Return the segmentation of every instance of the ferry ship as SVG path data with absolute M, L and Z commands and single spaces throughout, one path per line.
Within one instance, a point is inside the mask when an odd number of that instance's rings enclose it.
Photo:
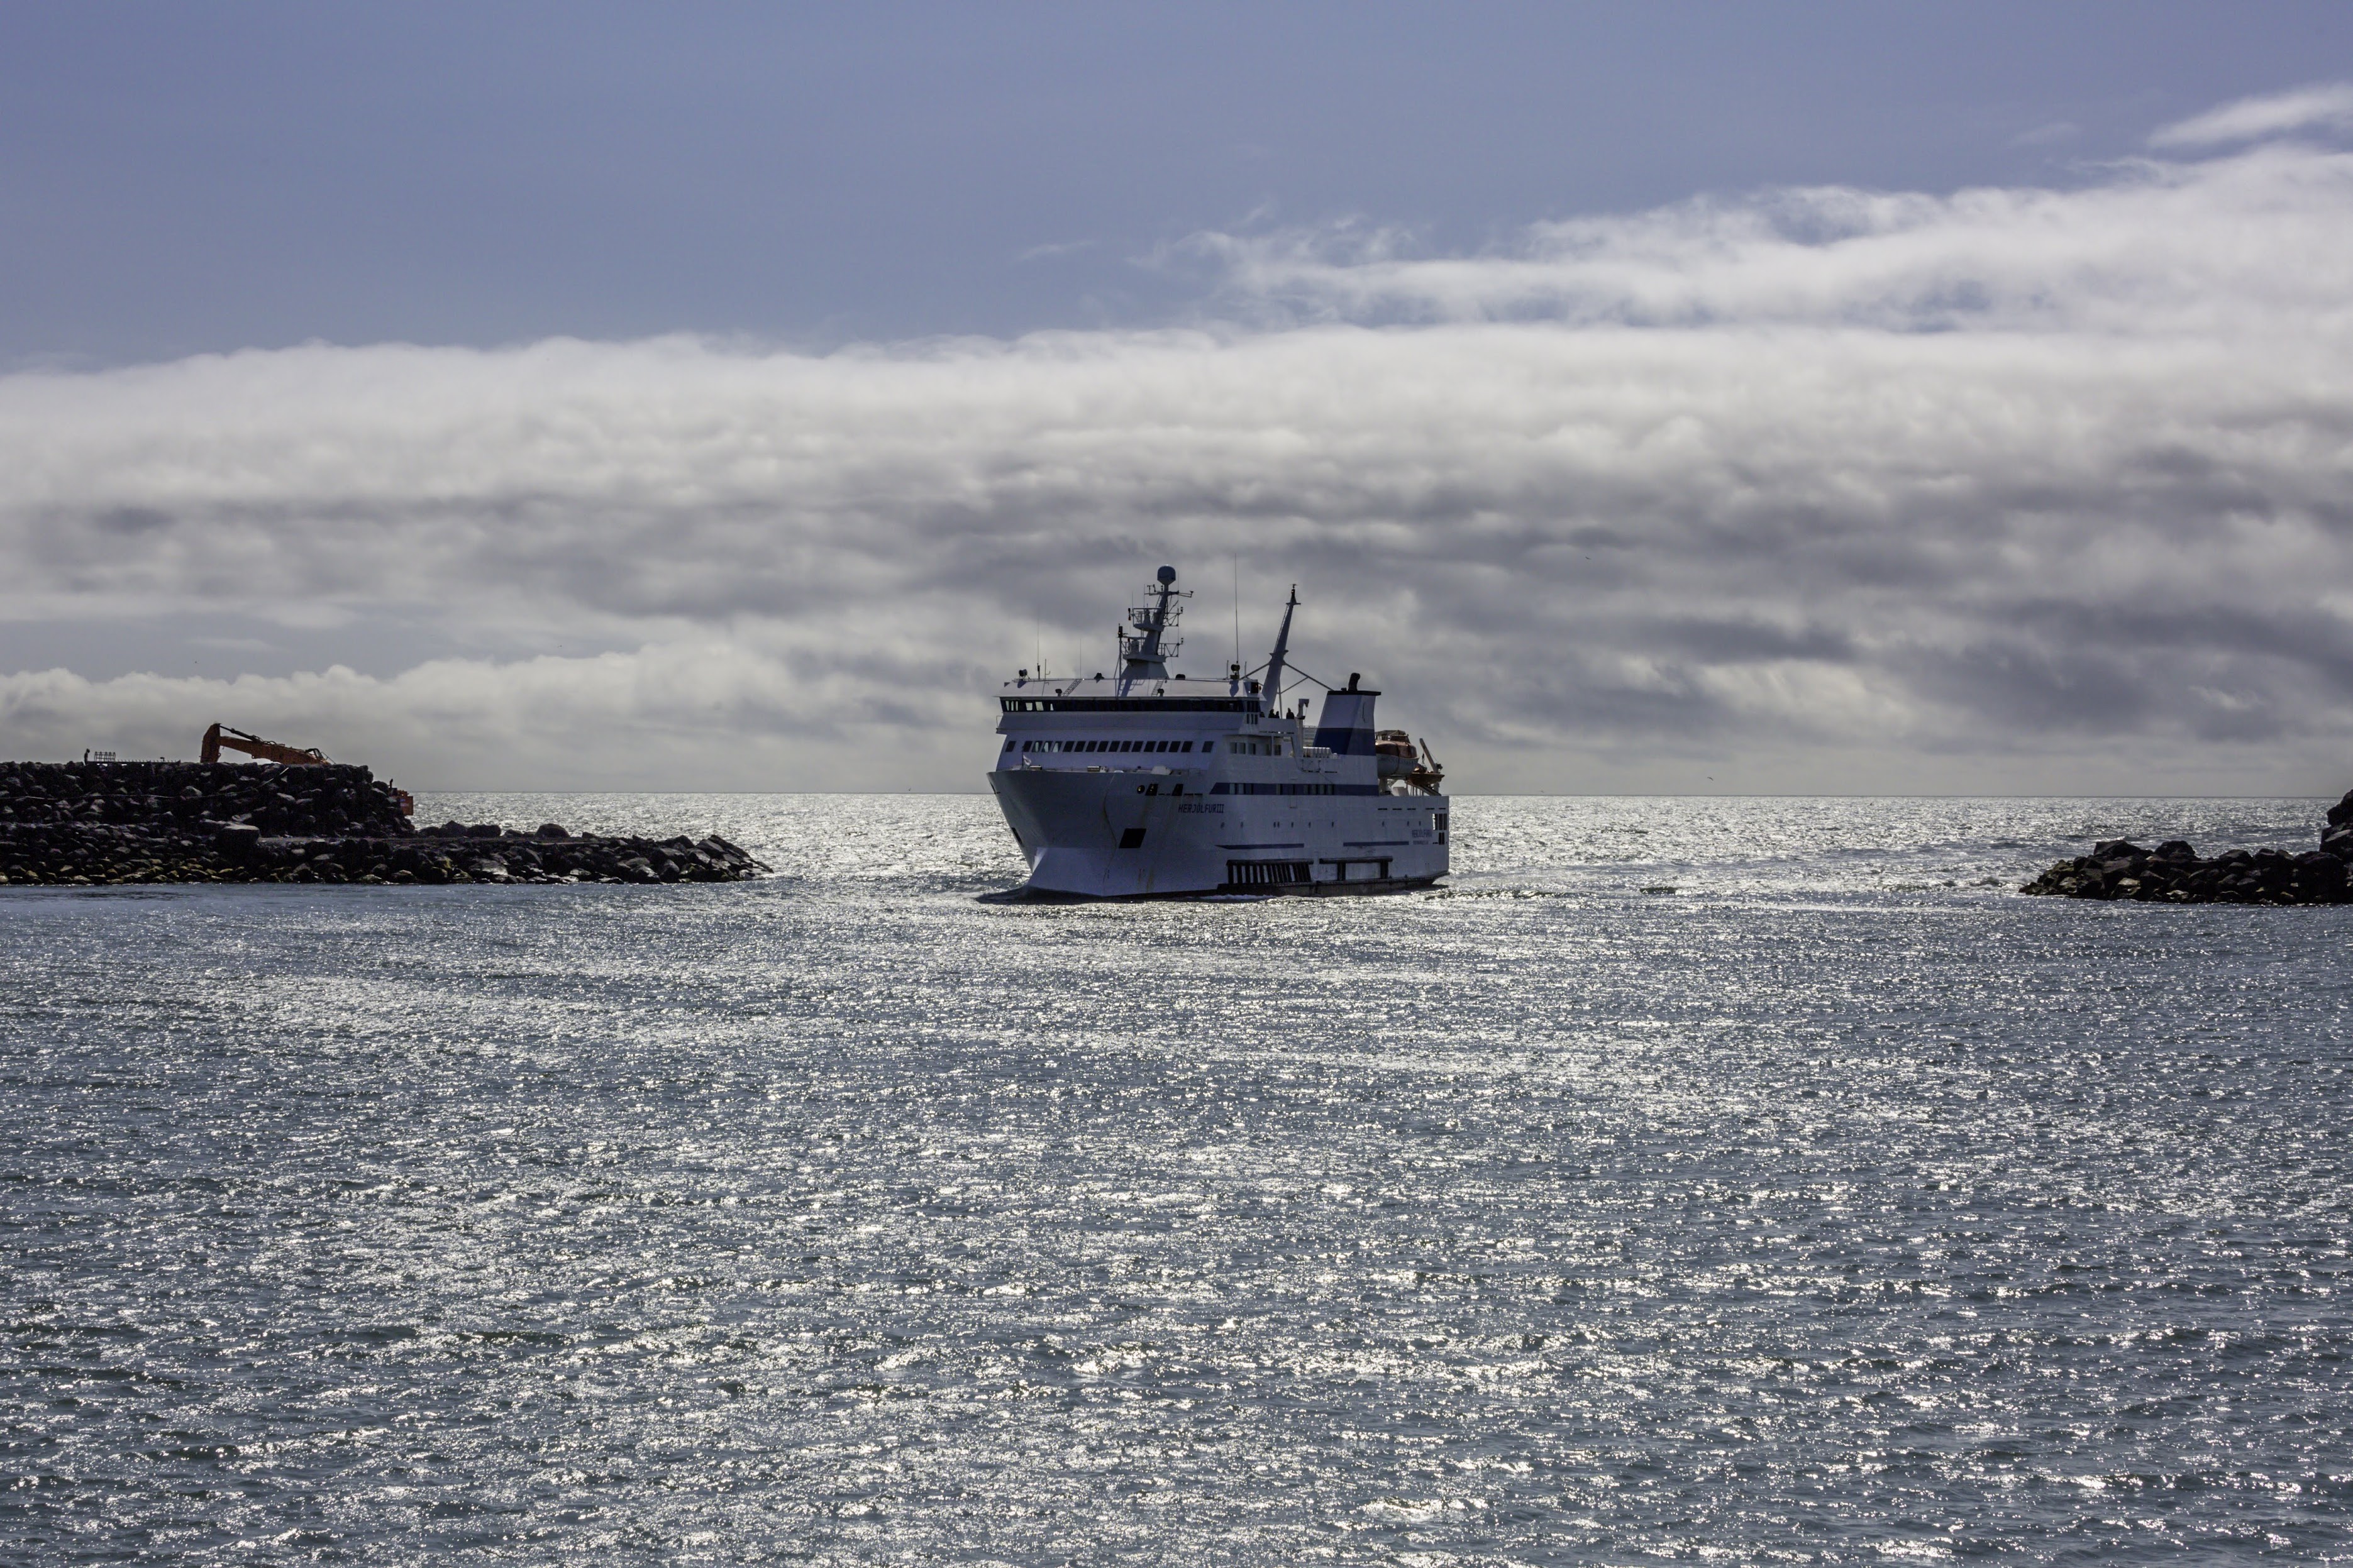
M 1221 679 L 1190 679 L 1167 668 L 1182 642 L 1173 634 L 1189 593 L 1176 588 L 1176 572 L 1165 565 L 1119 629 L 1117 674 L 1071 679 L 1022 670 L 1000 689 L 1000 746 L 989 783 L 1029 867 L 1024 893 L 1115 899 L 1228 894 L 1322 895 L 1389 892 L 1430 885 L 1448 871 L 1450 807 L 1440 767 L 1428 747 L 1401 731 L 1375 728 L 1376 692 L 1353 673 L 1336 689 L 1289 668 L 1289 637 L 1299 597 L 1293 588 L 1270 658 L 1257 670 L 1232 662 Z M 1317 716 L 1309 721 L 1306 686 L 1322 689 Z

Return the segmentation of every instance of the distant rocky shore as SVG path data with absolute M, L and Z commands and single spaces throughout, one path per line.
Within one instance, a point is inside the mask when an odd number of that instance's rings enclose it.
M 648 839 L 574 834 L 553 823 L 523 834 L 487 825 L 415 828 L 400 810 L 400 797 L 364 766 L 161 763 L 0 763 L 0 884 L 41 885 L 215 882 L 264 882 L 393 884 L 733 881 L 754 878 L 769 868 L 723 837 Z
M 2282 849 L 2234 850 L 2209 859 L 2200 858 L 2189 843 L 2174 839 L 2147 850 L 2126 839 L 2096 844 L 2090 855 L 2058 863 L 2021 889 L 2027 894 L 2111 900 L 2279 904 L 2337 904 L 2353 902 L 2348 863 L 2353 860 L 2353 792 L 2328 811 L 2319 848 L 2294 854 Z

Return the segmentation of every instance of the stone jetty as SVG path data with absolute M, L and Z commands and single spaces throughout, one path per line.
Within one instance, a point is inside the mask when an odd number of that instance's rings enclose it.
M 2175 839 L 2147 849 L 2126 839 L 2097 843 L 2089 855 L 2058 863 L 2021 889 L 2026 894 L 2112 900 L 2250 903 L 2288 905 L 2353 903 L 2353 882 L 2348 881 L 2348 861 L 2353 861 L 2353 792 L 2327 812 L 2319 848 L 2295 853 L 2275 848 L 2232 851 L 2211 858 L 2201 858 L 2189 843 Z
M 754 878 L 770 868 L 723 837 L 649 839 L 575 835 L 553 823 L 524 833 L 485 825 L 415 828 L 401 809 L 401 797 L 364 766 L 121 762 L 70 763 L 0 763 L 0 884 L 44 886 L 186 882 L 270 882 L 392 884 L 733 881 Z

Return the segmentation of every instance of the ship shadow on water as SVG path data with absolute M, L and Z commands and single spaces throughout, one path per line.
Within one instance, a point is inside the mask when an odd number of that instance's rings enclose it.
M 1250 903 L 1272 901 L 1278 895 L 1250 892 L 1191 892 L 1104 896 L 1032 889 L 1026 886 L 984 892 L 975 896 L 974 902 L 995 906 L 1073 906 L 1148 902 L 1224 903 Z

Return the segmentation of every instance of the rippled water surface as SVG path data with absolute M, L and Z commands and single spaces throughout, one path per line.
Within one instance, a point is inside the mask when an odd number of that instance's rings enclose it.
M 0 889 L 1 1559 L 12 1562 L 1786 1563 L 2320 1561 L 2353 1552 L 2353 1374 L 2348 1371 L 2349 908 L 2147 907 L 2021 899 L 2009 889 L 2093 835 L 2307 846 L 2319 814 L 2309 802 L 1458 800 L 1458 873 L 1441 890 L 1391 899 L 1039 907 L 979 901 L 1018 874 L 1009 838 L 983 798 L 470 796 L 424 800 L 419 816 L 725 833 L 781 868 L 754 886 Z

